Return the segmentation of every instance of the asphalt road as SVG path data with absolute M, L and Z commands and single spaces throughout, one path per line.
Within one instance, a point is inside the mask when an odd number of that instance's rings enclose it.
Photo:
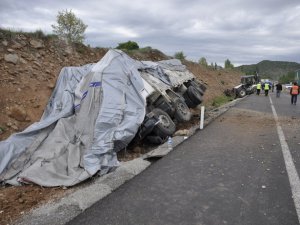
M 297 212 L 291 192 L 300 187 L 290 185 L 289 178 L 290 173 L 285 165 L 281 143 L 285 141 L 291 154 L 296 170 L 300 173 L 300 98 L 299 105 L 291 105 L 289 96 L 283 94 L 280 98 L 276 98 L 274 93 L 270 93 L 271 98 L 278 116 L 278 124 L 274 118 L 269 97 L 252 95 L 246 98 L 186 141 L 169 154 L 155 163 L 143 172 L 72 220 L 68 224 L 106 224 L 133 224 L 166 225 L 170 224 L 205 225 L 237 224 L 242 225 L 291 225 L 298 224 Z M 280 142 L 277 124 L 283 129 L 284 138 Z M 296 179 L 294 175 L 290 179 Z M 297 199 L 294 198 L 297 206 Z

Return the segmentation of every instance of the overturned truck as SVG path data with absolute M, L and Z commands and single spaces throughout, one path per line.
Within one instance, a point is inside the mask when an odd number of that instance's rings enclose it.
M 145 119 L 140 128 L 137 134 L 141 139 L 145 139 L 154 144 L 159 144 L 164 142 L 168 136 L 171 136 L 175 131 L 177 122 L 188 122 L 191 118 L 191 113 L 189 108 L 194 108 L 203 102 L 203 96 L 206 89 L 204 85 L 195 80 L 195 76 L 187 70 L 185 66 L 177 59 L 170 59 L 172 60 L 167 60 L 156 62 L 143 61 L 144 68 L 139 69 L 147 94 L 143 96 L 145 97 L 147 103 Z
M 164 142 L 166 138 L 175 132 L 177 122 L 188 121 L 191 116 L 189 109 L 195 107 L 202 102 L 202 97 L 206 87 L 196 81 L 194 76 L 177 60 L 169 60 L 157 62 L 143 62 L 134 60 L 120 50 L 110 50 L 97 64 L 90 64 L 80 67 L 69 67 L 63 68 L 58 78 L 56 86 L 51 96 L 40 121 L 33 124 L 23 131 L 12 135 L 7 140 L 0 142 L 0 181 L 14 185 L 31 182 L 43 186 L 72 186 L 96 174 L 104 174 L 116 168 L 119 164 L 116 153 L 127 146 L 135 138 L 144 139 L 157 144 Z

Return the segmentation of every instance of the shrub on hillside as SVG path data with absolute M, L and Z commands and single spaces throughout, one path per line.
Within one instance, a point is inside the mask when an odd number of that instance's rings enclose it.
M 174 54 L 174 58 L 181 60 L 185 60 L 186 56 L 184 54 L 182 50 L 181 52 L 177 52 Z
M 126 41 L 128 42 L 121 43 L 120 42 L 116 48 L 122 50 L 134 50 L 139 49 L 139 46 L 136 42 L 132 41 Z
M 65 39 L 71 43 L 83 43 L 85 36 L 84 34 L 86 29 L 88 26 L 84 24 L 82 20 L 75 15 L 72 11 L 65 10 L 63 11 L 59 11 L 57 17 L 57 25 L 52 25 L 53 31 L 56 35 L 57 34 L 60 38 Z

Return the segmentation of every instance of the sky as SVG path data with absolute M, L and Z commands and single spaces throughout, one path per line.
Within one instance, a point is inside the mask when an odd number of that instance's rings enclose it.
M 257 63 L 263 60 L 286 61 L 300 62 L 300 0 L 294 0 L 168 0 L 132 0 L 128 1 L 122 0 L 51 0 L 0 0 L 0 27 L 25 31 L 35 31 L 39 29 L 46 33 L 52 33 L 52 24 L 56 24 L 56 17 L 59 11 L 70 10 L 88 26 L 85 33 L 86 38 L 84 43 L 96 47 L 115 47 L 120 43 L 131 40 L 137 42 L 140 47 L 150 47 L 158 49 L 171 57 L 177 52 L 183 52 L 187 59 L 198 62 L 201 57 L 205 57 L 208 63 L 216 63 L 222 66 L 227 58 L 236 66 Z

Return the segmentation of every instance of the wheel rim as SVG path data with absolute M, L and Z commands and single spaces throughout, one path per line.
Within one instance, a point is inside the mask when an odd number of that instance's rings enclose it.
M 187 113 L 187 111 L 185 105 L 182 103 L 180 103 L 176 106 L 178 106 L 177 111 L 179 111 L 181 114 L 186 115 Z
M 169 128 L 168 127 L 170 126 L 170 122 L 168 118 L 164 115 L 160 115 L 159 118 L 159 120 L 163 127 Z

